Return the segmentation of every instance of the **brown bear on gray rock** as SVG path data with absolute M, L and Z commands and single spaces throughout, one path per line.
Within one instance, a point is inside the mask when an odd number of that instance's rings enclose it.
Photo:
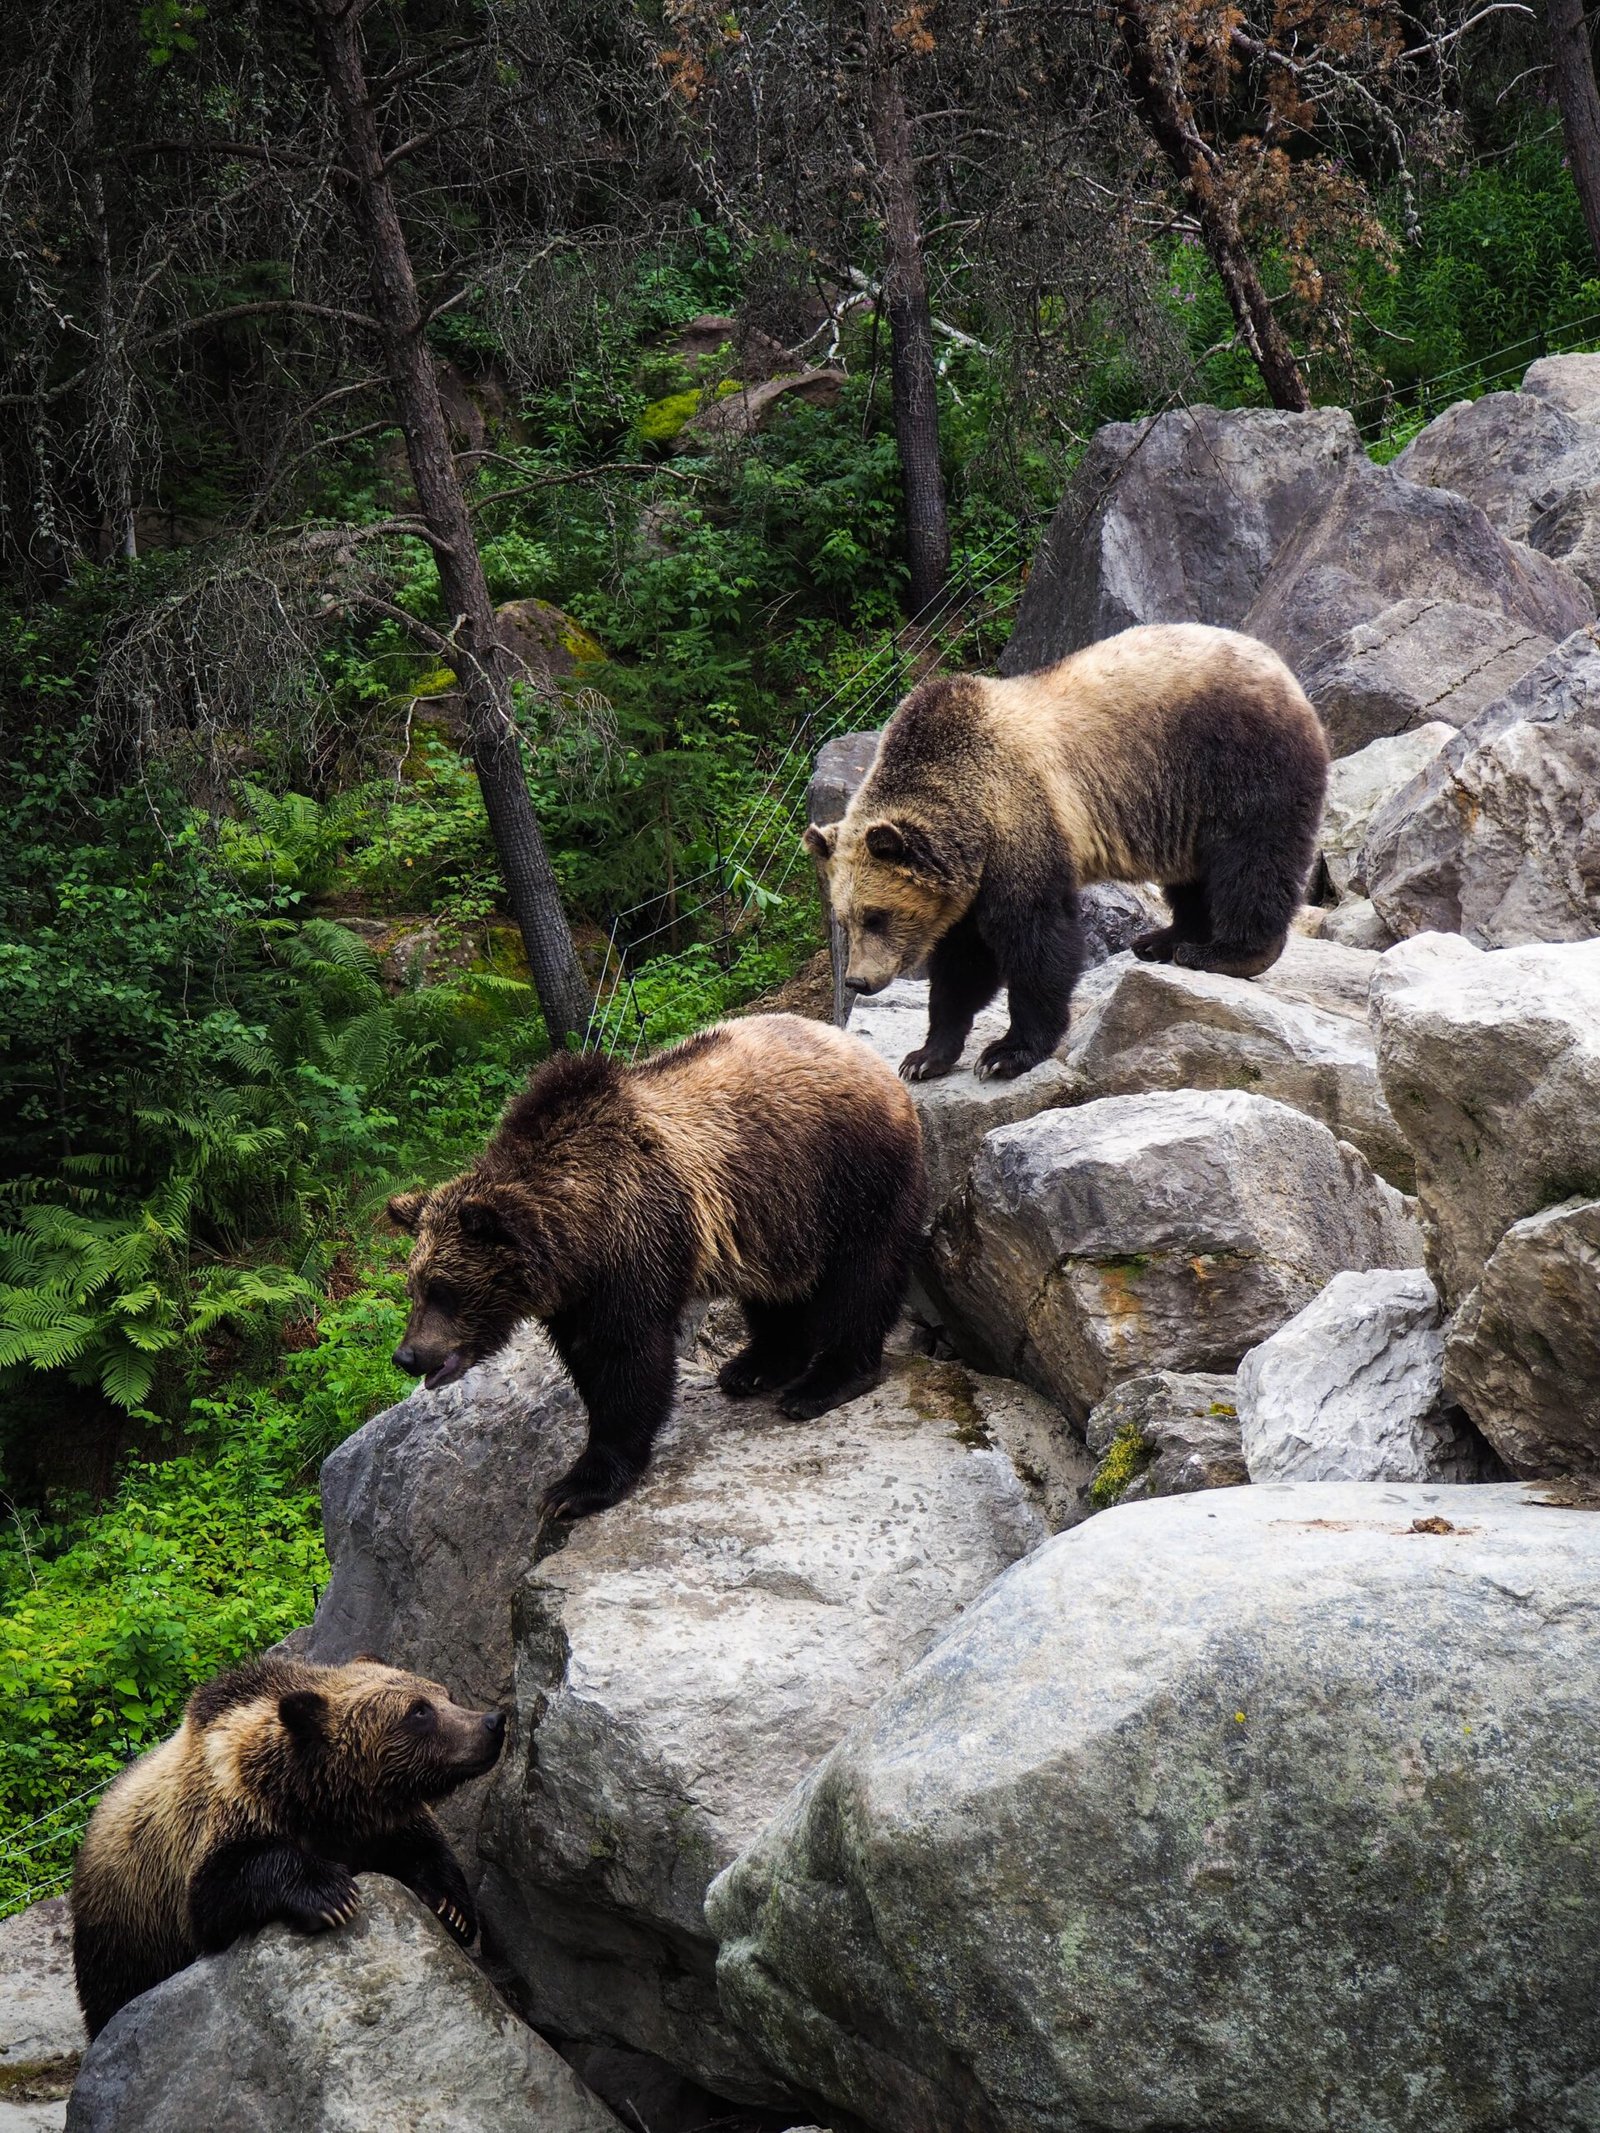
M 1189 624 L 1134 627 L 1038 672 L 1003 680 L 973 676 L 929 679 L 900 702 L 841 824 L 805 832 L 849 947 L 846 985 L 869 994 L 931 956 L 929 1039 L 900 1065 L 906 1079 L 936 1078 L 955 1067 L 977 1012 L 1006 985 L 1011 1027 L 979 1056 L 978 1075 L 1006 1079 L 1031 1069 L 1060 1045 L 1081 963 L 1077 890 L 1092 881 L 1155 881 L 1163 887 L 1173 922 L 1134 941 L 1136 955 L 1200 970 L 1254 977 L 1280 956 L 1313 859 L 1327 781 L 1328 747 L 1317 715 L 1285 663 L 1264 644 L 1229 630 Z

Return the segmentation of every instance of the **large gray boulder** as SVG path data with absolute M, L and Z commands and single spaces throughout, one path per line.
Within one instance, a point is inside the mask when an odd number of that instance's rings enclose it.
M 1009 675 L 1052 664 L 1074 650 L 1134 624 L 1191 621 L 1240 628 L 1280 548 L 1308 514 L 1316 515 L 1351 463 L 1364 455 L 1349 413 L 1328 408 L 1306 414 L 1199 407 L 1098 429 L 1071 480 L 1035 558 L 999 672 Z
M 1332 765 L 1320 836 L 1320 853 L 1329 888 L 1341 899 L 1365 890 L 1360 861 L 1371 822 L 1382 807 L 1423 772 L 1454 737 L 1454 729 L 1441 721 L 1434 721 L 1412 731 L 1374 741 Z
M 1455 599 L 1428 596 L 1398 600 L 1305 653 L 1296 671 L 1323 722 L 1334 757 L 1348 757 L 1383 739 L 1441 722 L 1455 731 L 1466 725 L 1553 649 L 1554 638 L 1516 615 Z
M 619 2124 L 536 2033 L 514 2017 L 433 1916 L 398 1883 L 369 1875 L 361 1878 L 362 1911 L 352 1926 L 312 1938 L 276 1925 L 186 1969 L 126 2006 L 97 2039 L 83 2065 L 66 2120 L 69 2133 L 354 2133 L 617 2133 Z
M 1510 1225 L 1555 1203 L 1592 1190 L 1600 1122 L 1600 941 L 1484 952 L 1453 935 L 1428 935 L 1402 943 L 1382 958 L 1371 995 L 1383 1094 L 1413 1149 L 1429 1268 L 1448 1306 L 1455 1306 L 1480 1279 L 1485 1263 Z
M 1600 354 L 1569 354 L 1538 358 L 1523 375 L 1521 392 L 1542 398 L 1580 418 L 1600 418 Z
M 1551 472 L 1575 452 L 1594 452 L 1600 445 L 1600 433 L 1553 401 L 1536 394 L 1508 390 L 1454 403 L 1422 430 L 1391 464 L 1407 479 L 1428 486 L 1453 490 L 1479 506 L 1503 535 L 1527 543 L 1539 508 L 1536 502 Z M 1589 478 L 1600 473 L 1599 456 Z
M 983 1140 L 967 1190 L 948 1206 L 933 1231 L 932 1273 L 951 1333 L 965 1349 L 1034 1384 L 1079 1421 L 1122 1379 L 1158 1370 L 1226 1372 L 1346 1268 L 1416 1264 L 1422 1241 L 1401 1195 L 1322 1123 L 1281 1103 L 1235 1091 L 1178 1091 L 1101 1099 L 997 1129 Z
M 1120 980 L 1068 1058 L 1084 1095 L 1097 1097 L 1181 1089 L 1240 1089 L 1276 1099 L 1321 1120 L 1340 1138 L 1354 1144 L 1381 1175 L 1407 1190 L 1414 1179 L 1410 1151 L 1389 1112 L 1379 1087 L 1374 1046 L 1366 1025 L 1343 1013 L 1279 997 L 1255 982 L 1128 960 L 1117 966 Z
M 1237 1401 L 1243 1451 L 1252 1482 L 1411 1481 L 1468 1482 L 1485 1478 L 1484 1447 L 1443 1394 L 1444 1330 L 1437 1290 L 1423 1269 L 1339 1273 L 1314 1301 L 1244 1358 L 1237 1374 Z
M 1277 556 L 1245 621 L 1245 629 L 1272 645 L 1298 673 L 1329 646 L 1403 600 L 1444 601 L 1493 612 L 1545 638 L 1557 641 L 1593 619 L 1594 603 L 1586 588 L 1561 566 L 1499 534 L 1479 507 L 1450 491 L 1426 487 L 1360 456 L 1350 461 L 1340 485 L 1316 514 L 1307 516 Z M 1422 719 L 1443 715 L 1438 707 L 1426 707 Z
M 1600 645 L 1593 630 L 1576 631 L 1442 749 L 1429 766 L 1377 810 L 1358 867 L 1372 901 L 1397 937 L 1435 930 L 1459 932 L 1483 946 L 1583 939 L 1600 932 Z
M 1246 1484 L 1250 1478 L 1243 1458 L 1234 1377 L 1224 1374 L 1163 1371 L 1125 1380 L 1092 1410 L 1085 1425 L 1085 1439 L 1097 1463 L 1079 1504 L 1081 1515 L 1148 1498 Z
M 932 1081 L 907 1084 L 922 1127 L 931 1214 L 936 1212 L 965 1181 L 982 1138 L 988 1131 L 1074 1100 L 1082 1085 L 1063 1057 L 1051 1057 L 1012 1081 L 980 1081 L 972 1070 L 983 1047 L 1003 1034 L 1009 1019 L 1003 999 L 980 1012 L 960 1064 L 951 1074 Z M 893 1067 L 926 1039 L 929 986 L 925 979 L 897 979 L 879 995 L 856 1002 L 848 1027 Z
M 725 2097 L 779 2102 L 783 2093 L 718 2006 L 702 1904 L 708 1882 L 773 1816 L 790 1790 L 967 1603 L 1070 1516 L 1090 1461 L 1057 1414 L 1019 1386 L 979 1377 L 957 1364 L 901 1358 L 879 1390 L 809 1424 L 783 1421 L 766 1402 L 733 1407 L 693 1373 L 640 1489 L 622 1505 L 574 1527 L 563 1546 L 530 1570 L 516 1595 L 516 1728 L 492 1790 L 480 1840 L 490 1864 L 480 1895 L 486 1930 L 520 1979 L 521 2001 L 541 2028 L 570 2040 L 648 2051 Z
M 70 1912 L 64 1896 L 42 1900 L 0 1922 L 0 2133 L 57 2133 L 65 2121 L 66 2101 L 88 2042 L 75 1990 L 72 1965 Z
M 1000 1579 L 831 1755 L 710 1893 L 726 2008 L 788 2080 L 890 2133 L 1105 2133 L 1154 2128 L 1261 2133 L 1591 2132 L 1600 2121 L 1600 1882 L 1587 1870 L 1600 1791 L 1600 1518 L 1526 1504 L 1523 1489 L 1327 1484 L 1222 1490 L 1115 1509 L 1052 1542 Z
M 1445 1356 L 1445 1386 L 1470 1414 L 1514 1474 L 1542 1477 L 1600 1473 L 1600 1200 L 1575 1197 L 1510 1225 L 1490 1256 L 1479 1285 L 1469 1294 L 1452 1324 Z

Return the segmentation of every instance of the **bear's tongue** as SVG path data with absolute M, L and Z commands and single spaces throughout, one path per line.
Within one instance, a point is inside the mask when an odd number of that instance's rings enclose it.
M 426 1374 L 423 1381 L 424 1389 L 438 1389 L 464 1374 L 467 1365 L 459 1350 L 450 1352 L 442 1363 Z

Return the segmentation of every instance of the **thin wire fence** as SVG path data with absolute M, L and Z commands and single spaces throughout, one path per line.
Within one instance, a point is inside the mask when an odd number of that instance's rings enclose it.
M 59 1849 L 70 1846 L 73 1856 L 85 1832 L 93 1807 L 107 1787 L 99 1785 L 80 1792 L 0 1838 L 0 1882 L 16 1891 L 0 1902 L 0 1915 L 7 1915 L 65 1891 L 73 1874 L 70 1859 L 62 1862 Z M 41 1853 L 58 1856 L 40 1858 Z
M 763 787 L 710 867 L 615 914 L 603 955 L 601 987 L 584 1039 L 585 1050 L 623 1052 L 632 1062 L 648 1042 L 649 1017 L 637 991 L 638 965 L 657 942 L 676 938 L 710 915 L 725 962 L 737 941 L 781 893 L 801 855 L 797 805 L 810 778 L 815 750 L 835 733 L 877 725 L 943 627 L 962 610 L 988 596 L 1012 577 L 1021 560 L 1023 529 L 1011 527 L 963 565 L 938 602 L 912 629 L 884 639 L 846 679 L 807 712 L 766 774 Z

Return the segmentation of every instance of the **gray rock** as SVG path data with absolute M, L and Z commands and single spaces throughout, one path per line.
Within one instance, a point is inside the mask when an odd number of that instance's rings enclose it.
M 1436 720 L 1413 731 L 1374 741 L 1332 765 L 1320 838 L 1321 855 L 1331 886 L 1341 896 L 1363 888 L 1358 861 L 1372 818 L 1380 808 L 1428 767 L 1454 734 L 1453 727 Z
M 1347 757 L 1382 738 L 1399 736 L 1435 721 L 1459 730 L 1551 651 L 1554 638 L 1515 616 L 1455 599 L 1424 597 L 1399 600 L 1307 652 L 1297 671 L 1323 721 L 1334 757 Z
M 1090 1412 L 1085 1428 L 1086 1443 L 1098 1462 L 1079 1503 L 1082 1515 L 1149 1498 L 1246 1484 L 1250 1478 L 1242 1455 L 1234 1378 L 1224 1374 L 1162 1371 L 1125 1380 Z
M 1402 937 L 1433 930 L 1459 932 L 1483 946 L 1581 939 L 1600 932 L 1600 645 L 1593 630 L 1577 631 L 1447 745 L 1429 766 L 1374 814 L 1359 866 L 1372 900 L 1390 929 Z
M 1371 1033 L 1348 1015 L 1277 997 L 1254 982 L 1130 960 L 1118 965 L 1120 980 L 1069 1059 L 1085 1096 L 1100 1097 L 1179 1089 L 1237 1089 L 1276 1099 L 1323 1121 L 1338 1137 L 1354 1144 L 1380 1174 L 1406 1190 L 1414 1182 L 1411 1154 L 1382 1097 Z
M 1351 897 L 1322 914 L 1316 938 L 1329 943 L 1381 953 L 1395 944 L 1395 937 L 1369 898 Z
M 854 794 L 870 769 L 880 736 L 878 731 L 841 734 L 825 742 L 817 753 L 807 791 L 807 822 L 823 827 L 842 818 Z
M 1306 515 L 1318 511 L 1350 462 L 1363 457 L 1359 436 L 1345 410 L 1322 409 L 1310 414 L 1201 406 L 1096 431 L 1036 555 L 999 671 L 1006 676 L 1049 665 L 1083 646 L 1136 623 L 1195 621 L 1241 627 L 1278 551 Z
M 1402 943 L 1382 958 L 1371 992 L 1379 1068 L 1385 1098 L 1414 1152 L 1428 1267 L 1448 1305 L 1455 1306 L 1478 1281 L 1485 1263 L 1511 1224 L 1573 1194 L 1587 1197 L 1594 1191 L 1596 1121 L 1600 1119 L 1600 941 L 1483 953 L 1455 936 L 1430 935 Z
M 827 409 L 836 405 L 847 380 L 844 370 L 824 366 L 742 385 L 736 391 L 709 399 L 678 431 L 671 447 L 675 453 L 703 453 L 740 443 L 769 428 L 776 417 L 792 400 Z
M 310 1938 L 276 1925 L 178 1973 L 122 2010 L 90 2048 L 68 2110 L 68 2133 L 355 2133 L 486 2133 L 618 2133 L 618 2122 L 535 2033 L 515 2018 L 438 1922 L 400 1884 L 365 1875 L 360 1917 L 341 1932 Z
M 907 1084 L 922 1125 L 931 1212 L 936 1212 L 965 1181 L 982 1138 L 988 1131 L 1074 1100 L 1082 1085 L 1063 1058 L 1050 1058 L 1012 1081 L 979 1081 L 972 1069 L 983 1047 L 1003 1033 L 1009 1020 L 1003 1000 L 981 1011 L 963 1056 L 965 1062 L 949 1075 L 933 1081 Z M 926 1040 L 929 986 L 927 980 L 899 979 L 873 998 L 858 1000 L 850 1017 L 849 1030 L 894 1066 Z
M 1376 619 L 1398 601 L 1443 601 L 1491 611 L 1546 638 L 1557 641 L 1593 619 L 1593 601 L 1586 588 L 1560 565 L 1499 535 L 1479 507 L 1450 491 L 1427 488 L 1362 457 L 1350 461 L 1341 484 L 1316 514 L 1308 516 L 1279 553 L 1243 626 L 1273 646 L 1298 672 L 1335 639 Z M 1437 716 L 1443 706 L 1427 705 L 1421 719 Z
M 1377 953 L 1325 939 L 1306 938 L 1292 931 L 1278 961 L 1250 983 L 1258 990 L 1285 1002 L 1297 1002 L 1334 1014 L 1342 1014 L 1365 1023 L 1368 1011 L 1369 989 L 1379 961 Z
M 1415 1264 L 1422 1244 L 1402 1197 L 1320 1122 L 1264 1097 L 1231 1091 L 1182 1091 L 1101 1099 L 995 1130 L 982 1143 L 968 1188 L 940 1216 L 931 1245 L 932 1272 L 947 1325 L 958 1344 L 1031 1383 L 1080 1419 L 1123 1379 L 1157 1370 L 1228 1371 L 1344 1268 Z
M 1467 1297 L 1451 1326 L 1445 1356 L 1445 1383 L 1514 1474 L 1539 1477 L 1600 1472 L 1600 1199 L 1569 1199 L 1509 1226 L 1487 1262 L 1481 1282 Z
M 1590 429 L 1554 401 L 1535 393 L 1510 391 L 1486 394 L 1475 400 L 1458 401 L 1429 423 L 1391 464 L 1408 480 L 1454 491 L 1481 507 L 1497 529 L 1512 539 L 1527 542 L 1536 512 L 1533 500 L 1549 471 L 1576 449 L 1597 442 Z
M 1482 1447 L 1443 1395 L 1444 1329 L 1437 1290 L 1424 1270 L 1411 1269 L 1341 1273 L 1303 1310 L 1244 1358 L 1236 1375 L 1243 1450 L 1252 1482 L 1326 1481 L 1467 1482 L 1485 1479 Z
M 1520 388 L 1524 394 L 1535 395 L 1580 418 L 1600 417 L 1600 354 L 1553 355 L 1537 359 L 1524 374 Z
M 825 1761 L 709 1896 L 728 2013 L 789 2079 L 892 2133 L 1124 2133 L 1131 2128 L 1228 2128 L 1230 2133 L 1484 2133 L 1509 2126 L 1588 2133 L 1600 2122 L 1600 1886 L 1586 1870 L 1600 1795 L 1600 1518 L 1525 1504 L 1523 1489 L 1328 1484 L 1226 1490 L 1122 1507 L 1050 1543 L 1003 1577 Z
M 759 1832 L 795 1784 L 967 1602 L 1070 1515 L 1090 1462 L 1059 1416 L 1018 1386 L 979 1378 L 957 1364 L 898 1359 L 879 1390 L 809 1424 L 781 1421 L 765 1402 L 733 1406 L 692 1377 L 637 1494 L 604 1515 L 584 1522 L 528 1575 L 517 1596 L 517 1724 L 492 1792 L 480 1842 L 492 1863 L 480 1894 L 487 1928 L 517 1974 L 532 2020 L 562 2037 L 650 2052 L 725 2097 L 781 2103 L 784 2095 L 719 2009 L 702 1903 L 710 1878 Z
M 64 1896 L 42 1900 L 0 1922 L 0 2133 L 24 2133 L 24 2127 L 61 2126 L 66 2100 L 87 2042 L 73 1977 L 70 1912 Z M 18 2114 L 8 2130 L 3 2110 Z

